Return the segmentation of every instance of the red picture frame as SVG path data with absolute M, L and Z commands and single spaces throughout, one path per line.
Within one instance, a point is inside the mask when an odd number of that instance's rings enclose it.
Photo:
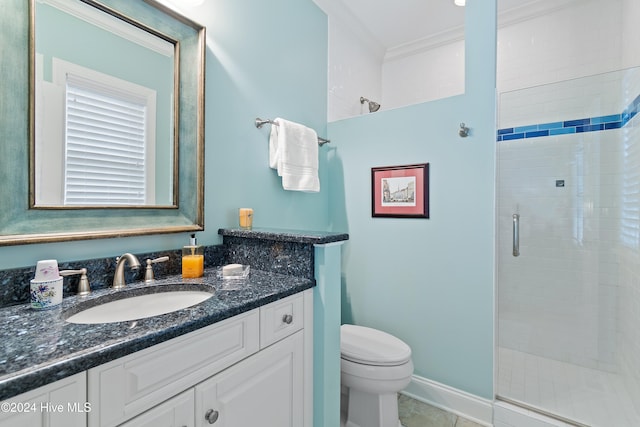
M 429 218 L 429 163 L 371 168 L 372 196 L 372 217 L 417 218 Z

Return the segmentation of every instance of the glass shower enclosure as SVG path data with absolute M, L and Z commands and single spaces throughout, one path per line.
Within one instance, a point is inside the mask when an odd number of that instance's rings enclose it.
M 640 69 L 634 68 L 504 93 L 499 96 L 497 159 L 497 399 L 539 412 L 570 424 L 600 427 L 640 427 L 640 118 L 636 117 L 640 102 Z

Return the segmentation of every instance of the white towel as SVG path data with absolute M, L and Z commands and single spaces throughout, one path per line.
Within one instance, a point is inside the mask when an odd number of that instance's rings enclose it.
M 271 125 L 269 152 L 269 163 L 270 167 L 277 170 L 278 175 L 282 177 L 282 185 L 285 190 L 313 192 L 320 192 L 320 183 L 318 175 L 318 144 L 317 133 L 312 129 L 300 124 L 282 119 L 277 118 L 273 121 L 279 125 Z

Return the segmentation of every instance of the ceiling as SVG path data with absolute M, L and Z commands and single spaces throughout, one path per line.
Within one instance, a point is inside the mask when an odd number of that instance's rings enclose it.
M 455 6 L 453 0 L 313 0 L 332 19 L 337 19 L 354 31 L 354 33 L 387 58 L 411 50 L 418 49 L 425 44 L 431 45 L 464 38 L 464 7 Z M 543 13 L 576 0 L 498 0 L 498 12 L 500 18 L 506 16 L 512 19 L 521 19 L 526 16 Z M 466 0 L 470 1 L 486 1 L 484 0 Z

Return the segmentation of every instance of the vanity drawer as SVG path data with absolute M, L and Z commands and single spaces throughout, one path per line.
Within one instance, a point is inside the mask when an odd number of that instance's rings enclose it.
M 303 328 L 304 324 L 304 293 L 299 293 L 266 305 L 260 308 L 260 349 L 264 348 L 282 339 Z
M 94 368 L 88 371 L 88 399 L 94 404 L 89 415 L 89 427 L 98 427 L 115 426 L 175 395 L 259 350 L 259 309 L 246 313 L 176 338 Z
M 174 397 L 127 422 L 119 426 L 122 427 L 144 427 L 175 426 L 194 427 L 194 411 L 195 406 L 194 389 L 192 388 L 179 395 Z

